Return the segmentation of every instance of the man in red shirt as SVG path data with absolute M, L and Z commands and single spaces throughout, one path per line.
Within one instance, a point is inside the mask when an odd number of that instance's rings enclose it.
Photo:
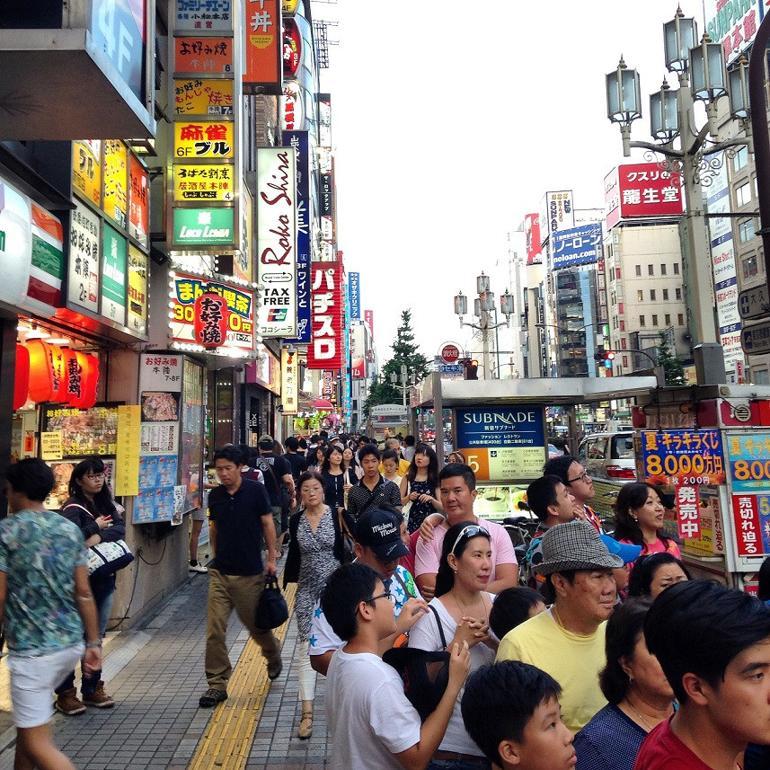
M 654 602 L 645 620 L 645 639 L 649 651 L 657 657 L 680 705 L 678 712 L 651 731 L 643 743 L 633 770 L 739 770 L 743 764 L 743 753 L 749 743 L 770 744 L 770 609 L 747 594 L 706 581 L 687 581 L 668 588 Z

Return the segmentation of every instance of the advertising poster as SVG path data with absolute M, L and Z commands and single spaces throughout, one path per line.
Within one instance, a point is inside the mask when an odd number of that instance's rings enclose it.
M 234 245 L 234 210 L 230 208 L 218 208 L 186 209 L 175 208 L 173 212 L 173 242 L 182 247 L 189 246 Z
M 174 165 L 173 174 L 174 201 L 232 201 L 234 197 L 234 166 L 227 164 L 218 164 L 214 165 Z
M 240 249 L 237 249 L 233 255 L 233 273 L 235 277 L 248 282 L 253 282 L 253 198 L 251 193 L 245 185 L 242 190 L 240 214 L 241 218 L 240 234 Z
M 650 484 L 699 486 L 704 485 L 723 485 L 726 479 L 722 441 L 720 430 L 678 430 L 640 431 L 641 455 L 637 451 L 637 457 L 642 457 L 643 478 Z
M 40 458 L 45 461 L 54 460 L 60 460 L 63 458 L 62 435 L 62 431 L 52 431 L 48 432 L 41 432 L 40 437 Z
M 233 80 L 192 79 L 174 80 L 175 100 L 175 115 L 184 115 L 233 116 Z
M 277 337 L 294 338 L 297 333 L 297 240 L 296 153 L 292 148 L 282 147 L 257 148 L 257 280 L 262 293 L 262 303 L 259 309 L 258 327 L 263 337 Z
M 750 46 L 756 36 L 759 25 L 764 15 L 762 0 L 733 0 L 729 2 L 722 0 L 707 0 L 704 4 L 704 11 L 706 22 L 706 30 L 711 40 L 722 44 L 724 60 L 727 65 L 731 64 L 738 56 Z
M 178 422 L 143 422 L 141 430 L 141 451 L 143 455 L 157 455 L 174 453 L 176 456 L 178 445 L 179 427 Z
M 148 258 L 145 253 L 136 248 L 133 244 L 128 244 L 128 327 L 137 334 L 144 335 L 147 330 L 147 286 Z
M 553 234 L 552 241 L 551 253 L 554 270 L 595 263 L 598 259 L 602 251 L 602 228 L 600 223 L 592 223 L 574 228 L 560 230 Z
M 185 491 L 182 513 L 200 507 L 202 501 L 203 447 L 204 411 L 203 367 L 185 357 L 182 399 L 181 450 L 179 472 L 179 481 Z
M 177 421 L 179 418 L 180 410 L 179 403 L 181 394 L 172 392 L 142 391 L 141 396 L 141 409 L 142 421 L 149 422 L 156 422 Z
M 698 488 L 700 503 L 700 535 L 682 541 L 682 548 L 684 552 L 696 555 L 707 556 L 716 556 L 724 553 L 724 536 L 719 499 L 713 488 L 702 487 Z
M 478 480 L 489 481 L 522 481 L 534 479 L 542 475 L 542 468 L 546 458 L 546 444 L 544 428 L 544 408 L 540 406 L 518 405 L 509 407 L 487 406 L 455 409 L 456 443 L 458 450 L 463 452 L 469 465 L 474 471 Z
M 256 2 L 244 2 L 245 24 L 245 63 L 243 77 L 244 91 L 252 90 L 256 87 L 267 88 L 269 93 L 275 94 L 280 87 L 282 79 L 282 30 L 280 0 L 260 0 Z
M 181 392 L 182 382 L 182 363 L 183 357 L 179 355 L 163 355 L 155 353 L 144 353 L 140 359 L 140 391 Z
M 48 463 L 52 470 L 54 477 L 54 487 L 44 503 L 47 510 L 60 510 L 70 497 L 69 484 L 74 467 L 85 457 L 81 457 L 65 461 L 56 461 Z M 115 468 L 115 459 L 103 459 L 106 481 L 110 488 L 114 490 Z
M 133 524 L 142 524 L 163 521 L 170 521 L 174 515 L 174 489 L 177 477 L 177 455 L 161 455 L 159 456 L 141 456 L 139 463 L 139 480 L 140 492 L 134 503 Z
M 101 314 L 105 317 L 122 325 L 126 324 L 127 247 L 126 239 L 110 226 L 105 223 L 103 227 L 102 240 L 103 245 L 102 268 L 101 301 Z
M 146 248 L 149 244 L 149 176 L 147 171 L 138 159 L 131 155 L 129 161 L 129 218 L 128 233 Z
M 526 244 L 527 265 L 540 264 L 542 260 L 541 235 L 539 217 L 539 213 L 530 213 L 525 215 L 524 222 L 524 229 Z
M 727 445 L 732 488 L 733 492 L 767 492 L 770 488 L 770 431 L 757 430 L 751 433 L 737 434 L 728 434 Z
M 174 40 L 175 50 L 175 62 L 174 71 L 178 73 L 211 75 L 218 74 L 231 74 L 233 70 L 233 39 L 226 37 L 179 37 Z
M 85 199 L 97 207 L 101 207 L 101 188 L 102 176 L 101 153 L 102 144 L 101 140 L 79 140 L 73 142 L 72 154 L 73 158 L 73 167 L 72 171 L 73 187 Z
M 355 380 L 366 379 L 366 373 L 365 328 L 360 322 L 350 327 L 351 367 L 351 377 Z
M 178 158 L 191 160 L 204 158 L 219 159 L 232 158 L 234 154 L 234 123 L 230 121 L 197 121 L 177 120 L 174 124 L 174 155 Z
M 74 208 L 71 212 L 70 239 L 70 251 L 68 273 L 68 300 L 95 313 L 99 311 L 99 257 L 100 225 L 99 218 L 84 205 L 76 200 Z
M 176 32 L 198 32 L 202 31 L 227 33 L 233 31 L 232 0 L 175 0 L 175 23 L 174 28 Z
M 60 431 L 62 436 L 62 459 L 81 458 L 95 455 L 102 456 L 112 456 L 116 454 L 117 441 L 118 407 L 110 405 L 98 405 L 88 410 L 52 405 L 44 405 L 42 416 L 42 432 Z
M 117 496 L 136 496 L 139 492 L 139 462 L 141 439 L 141 411 L 138 405 L 118 406 L 118 429 L 116 455 L 116 470 L 114 491 Z
M 312 341 L 307 353 L 307 369 L 341 369 L 344 365 L 343 323 L 343 290 L 342 267 L 339 262 L 312 262 Z
M 104 140 L 104 180 L 103 209 L 106 215 L 116 222 L 120 228 L 126 229 L 128 209 L 128 151 L 126 146 L 121 140 Z
M 605 204 L 604 208 L 605 218 L 605 228 L 607 232 L 620 221 L 620 199 L 618 173 L 618 169 L 614 167 L 611 172 L 604 177 L 604 190 Z

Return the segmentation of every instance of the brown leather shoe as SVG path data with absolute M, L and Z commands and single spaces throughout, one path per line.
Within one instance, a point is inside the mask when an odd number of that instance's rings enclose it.
M 53 708 L 61 713 L 70 716 L 79 715 L 85 713 L 86 707 L 82 701 L 78 699 L 75 687 L 65 690 L 58 694 Z
M 107 694 L 104 688 L 104 682 L 100 680 L 93 694 L 89 695 L 83 694 L 83 701 L 86 705 L 98 708 L 112 708 L 115 704 L 114 700 Z

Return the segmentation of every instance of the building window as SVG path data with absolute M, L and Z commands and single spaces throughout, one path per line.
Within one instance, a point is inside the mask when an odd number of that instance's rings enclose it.
M 658 316 L 657 314 L 653 314 L 652 317 L 652 325 L 653 327 L 657 327 L 658 325 Z
M 651 289 L 650 292 L 650 300 L 652 301 L 656 301 L 656 291 L 655 289 Z
M 625 330 L 625 323 L 624 319 L 621 319 L 620 322 L 619 328 L 621 332 L 624 332 Z
M 679 275 L 680 269 L 679 263 L 675 262 L 673 265 L 673 271 L 674 275 Z
M 668 301 L 669 299 L 669 290 L 667 289 L 663 289 L 662 292 L 662 297 L 664 301 Z
M 665 320 L 665 324 L 667 327 L 671 325 L 671 315 L 669 314 L 665 314 L 664 318 Z
M 737 187 L 735 192 L 736 198 L 736 204 L 740 207 L 749 204 L 751 200 L 751 187 L 749 182 L 747 182 Z
M 761 385 L 765 385 L 770 384 L 770 375 L 767 369 L 763 369 L 759 370 L 754 370 L 751 375 L 751 379 L 753 384 Z
M 640 327 L 644 327 L 645 325 L 645 317 L 644 315 L 640 315 L 639 318 L 639 323 Z
M 744 278 L 749 278 L 758 274 L 758 263 L 756 255 L 751 255 L 743 259 L 742 263 L 743 275 Z
M 616 280 L 620 280 L 621 278 L 621 269 L 620 267 L 616 267 L 615 270 L 615 276 Z
M 680 326 L 684 326 L 684 315 L 680 313 L 679 315 L 678 313 L 678 325 Z
M 661 270 L 661 274 L 662 276 L 666 276 L 667 274 L 667 265 L 664 263 L 660 265 Z
M 735 156 L 733 162 L 734 171 L 738 171 L 743 168 L 747 165 L 748 157 L 748 152 L 747 147 L 743 146 L 737 151 Z
M 741 243 L 745 243 L 751 240 L 755 235 L 755 228 L 753 219 L 749 219 L 739 223 L 738 227 L 739 239 Z
M 628 366 L 628 357 L 624 355 L 622 358 L 623 364 L 623 366 L 627 368 Z
M 624 350 L 628 349 L 627 348 L 627 339 L 624 337 L 622 337 L 621 340 L 621 348 Z
M 637 298 L 639 302 L 643 302 L 644 299 L 643 294 L 643 290 L 638 290 L 637 293 Z
M 654 276 L 654 266 L 651 264 L 649 264 L 648 267 L 648 275 L 650 276 Z
M 675 291 L 675 296 L 676 300 L 681 300 L 682 298 L 682 292 L 681 288 L 676 288 Z M 676 268 L 676 263 L 675 266 Z
M 637 277 L 641 277 L 642 273 L 641 269 L 641 265 L 636 265 L 635 268 L 635 273 Z

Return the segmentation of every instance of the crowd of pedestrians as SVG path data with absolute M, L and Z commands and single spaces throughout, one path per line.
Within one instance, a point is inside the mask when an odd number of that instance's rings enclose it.
M 372 440 L 319 434 L 309 440 L 288 437 L 283 448 L 269 436 L 260 437 L 257 449 L 229 445 L 217 450 L 212 461 L 218 482 L 208 492 L 209 537 L 213 558 L 209 565 L 205 668 L 207 687 L 198 704 L 210 708 L 225 700 L 232 669 L 224 637 L 233 609 L 261 649 L 271 681 L 283 668 L 279 643 L 271 630 L 256 626 L 257 605 L 284 552 L 283 586 L 296 582 L 295 612 L 299 641 L 295 658 L 301 714 L 297 735 L 304 740 L 312 736 L 317 675 L 325 676 L 331 753 L 327 765 L 336 770 L 379 768 L 578 770 L 770 770 L 770 610 L 763 601 L 708 581 L 691 580 L 676 542 L 663 533 L 663 514 L 672 502 L 656 486 L 630 482 L 618 494 L 611 536 L 589 503 L 596 493 L 587 470 L 573 456 L 553 457 L 527 491 L 527 505 L 539 523 L 520 564 L 506 527 L 475 515 L 476 477 L 459 452 L 440 469 L 434 449 L 413 439 L 389 440 L 381 450 Z M 0 606 L 5 624 L 17 741 L 17 769 L 73 767 L 54 745 L 49 725 L 53 707 L 69 716 L 114 705 L 101 676 L 101 647 L 115 586 L 115 573 L 88 578 L 88 548 L 122 539 L 126 528 L 98 457 L 81 462 L 73 471 L 69 498 L 60 512 L 46 511 L 43 504 L 53 485 L 52 471 L 40 460 L 24 460 L 12 466 L 5 481 L 12 515 L 0 523 Z M 770 599 L 770 561 L 761 574 L 761 598 Z M 80 659 L 82 673 L 79 699 L 73 670 Z

